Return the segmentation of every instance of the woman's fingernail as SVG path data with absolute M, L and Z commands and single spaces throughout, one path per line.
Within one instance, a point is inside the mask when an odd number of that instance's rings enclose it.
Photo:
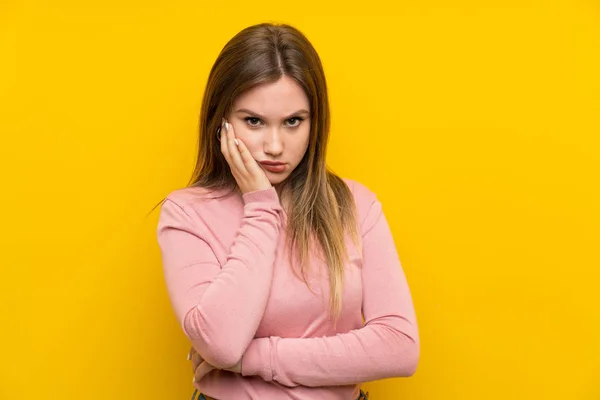
M 195 377 L 194 375 L 193 379 L 193 383 L 195 383 L 196 382 Z
M 225 127 L 227 133 L 229 130 L 229 123 L 227 122 L 225 122 Z
M 237 146 L 238 145 L 239 147 L 239 143 L 237 139 L 234 139 Z
M 191 353 L 188 353 L 187 358 L 188 361 L 191 360 Z

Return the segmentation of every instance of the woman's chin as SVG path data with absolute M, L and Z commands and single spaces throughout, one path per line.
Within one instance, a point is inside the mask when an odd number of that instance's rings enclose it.
M 275 186 L 281 183 L 282 182 L 284 181 L 280 179 L 269 179 L 269 180 L 271 184 L 271 185 Z
M 274 186 L 279 184 L 283 182 L 288 176 L 287 174 L 284 176 L 280 174 L 271 174 L 267 172 L 267 176 L 269 180 L 270 183 Z

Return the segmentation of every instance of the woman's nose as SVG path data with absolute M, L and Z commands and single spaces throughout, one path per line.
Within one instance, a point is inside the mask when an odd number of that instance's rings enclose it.
M 283 150 L 283 143 L 280 130 L 279 128 L 270 129 L 265 138 L 264 143 L 264 152 L 273 155 L 279 155 Z

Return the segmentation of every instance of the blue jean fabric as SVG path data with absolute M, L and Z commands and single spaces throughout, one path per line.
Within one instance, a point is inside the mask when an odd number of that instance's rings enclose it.
M 199 390 L 195 389 L 193 394 L 192 396 L 192 400 L 206 400 L 206 397 L 201 393 L 198 394 L 198 398 L 195 397 Z M 356 399 L 359 400 L 369 400 L 368 393 L 369 392 L 365 393 L 361 390 L 358 398 Z

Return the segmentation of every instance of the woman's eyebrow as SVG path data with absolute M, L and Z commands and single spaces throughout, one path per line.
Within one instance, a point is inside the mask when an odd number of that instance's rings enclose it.
M 265 117 L 259 114 L 248 109 L 239 109 L 235 112 L 243 112 L 252 115 L 254 115 L 262 119 L 266 119 Z M 301 109 L 289 115 L 289 116 L 283 119 L 288 119 L 292 117 L 297 115 L 304 114 L 308 115 L 309 113 L 310 112 L 304 109 Z

